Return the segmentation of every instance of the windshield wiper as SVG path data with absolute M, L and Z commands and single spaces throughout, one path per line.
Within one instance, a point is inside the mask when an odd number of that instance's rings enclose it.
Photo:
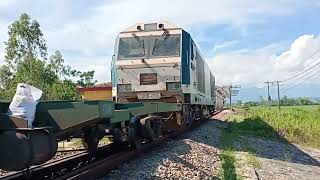
M 162 35 L 161 35 L 164 39 L 165 40 L 169 38 L 170 36 L 170 34 L 168 30 L 164 29 L 163 28 L 164 31 Z
M 132 33 L 133 36 L 139 44 L 141 48 L 145 49 L 144 48 L 144 45 L 139 37 L 134 33 Z
M 168 30 L 164 29 L 163 28 L 164 31 L 162 35 L 160 36 L 165 40 L 167 40 L 170 36 L 170 34 Z M 157 37 L 154 42 L 153 49 L 152 50 L 152 54 L 153 54 L 155 49 L 159 47 L 159 41 Z

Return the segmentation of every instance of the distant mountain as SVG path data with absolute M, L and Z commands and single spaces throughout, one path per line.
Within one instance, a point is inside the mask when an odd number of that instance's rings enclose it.
M 320 84 L 303 84 L 301 85 L 291 89 L 287 89 L 289 90 L 285 91 L 286 86 L 285 88 L 284 86 L 282 90 L 280 86 L 280 96 L 282 97 L 285 95 L 292 98 L 305 97 L 316 98 L 320 97 Z M 233 98 L 233 102 L 240 100 L 244 102 L 249 101 L 260 101 L 261 99 L 261 95 L 266 101 L 267 99 L 267 87 L 262 88 L 252 87 L 244 87 L 240 89 L 239 88 L 239 92 L 238 96 L 234 97 Z M 270 88 L 270 92 L 272 100 L 273 99 L 277 99 L 277 87 L 275 86 Z

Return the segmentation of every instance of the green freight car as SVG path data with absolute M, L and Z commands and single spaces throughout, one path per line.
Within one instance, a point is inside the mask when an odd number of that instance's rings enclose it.
M 87 147 L 89 151 L 94 151 L 97 147 L 99 140 L 106 136 L 111 137 L 115 143 L 119 143 L 128 142 L 129 146 L 138 147 L 141 139 L 153 140 L 159 137 L 164 130 L 169 131 L 176 129 L 182 124 L 181 111 L 182 109 L 180 104 L 150 102 L 148 103 L 135 103 L 117 104 L 110 101 L 49 101 L 47 102 L 38 102 L 34 123 L 33 121 L 33 128 L 28 128 L 26 120 L 8 115 L 9 102 L 0 102 L 0 169 L 12 171 L 21 170 L 33 165 L 44 163 L 53 157 L 57 151 L 57 142 L 74 138 L 82 138 L 83 144 Z M 174 119 L 175 123 L 170 123 Z

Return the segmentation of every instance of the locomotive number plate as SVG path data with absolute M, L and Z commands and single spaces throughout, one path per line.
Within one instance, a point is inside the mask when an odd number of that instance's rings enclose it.
M 138 95 L 138 99 L 160 99 L 161 98 L 161 94 L 159 93 L 139 93 Z

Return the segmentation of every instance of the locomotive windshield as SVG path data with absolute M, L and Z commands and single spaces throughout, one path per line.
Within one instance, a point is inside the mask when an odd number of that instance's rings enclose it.
M 171 35 L 165 38 L 166 37 L 160 36 L 148 36 L 140 37 L 140 36 L 120 38 L 119 42 L 118 55 L 118 59 L 120 60 L 133 59 L 144 58 L 167 57 L 175 57 L 180 56 L 180 35 L 176 34 L 177 35 Z
M 143 38 L 129 37 L 131 38 L 121 38 L 119 42 L 119 59 L 137 58 L 141 58 L 145 57 L 145 42 Z
M 156 57 L 161 56 L 159 57 L 166 56 L 179 56 L 180 50 L 180 36 L 178 35 L 171 35 L 166 38 L 160 37 L 156 37 L 153 42 L 153 47 L 151 52 L 151 56 Z

